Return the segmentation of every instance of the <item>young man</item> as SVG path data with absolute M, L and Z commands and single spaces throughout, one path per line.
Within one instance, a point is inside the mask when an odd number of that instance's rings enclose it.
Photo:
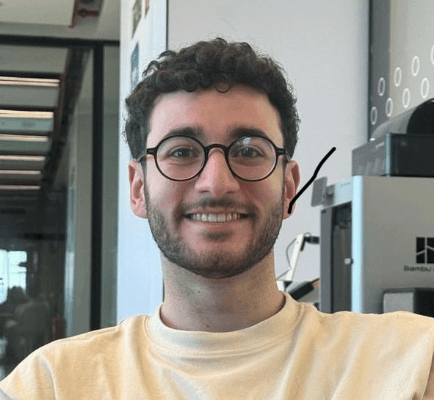
M 346 312 L 329 315 L 318 312 L 313 306 L 297 302 L 276 287 L 273 259 L 273 246 L 300 181 L 298 164 L 291 159 L 296 142 L 298 119 L 293 95 L 279 68 L 272 60 L 256 55 L 249 45 L 219 40 L 200 42 L 177 53 L 167 51 L 158 62 L 151 63 L 142 81 L 127 100 L 129 115 L 126 134 L 133 158 L 129 165 L 131 207 L 137 216 L 148 219 L 154 238 L 160 248 L 165 290 L 164 302 L 154 315 L 129 318 L 118 326 L 55 342 L 36 351 L 0 384 L 0 393 L 7 399 L 297 399 L 434 399 L 434 377 L 431 369 L 434 350 L 434 324 L 431 318 L 401 312 L 382 315 L 360 315 Z

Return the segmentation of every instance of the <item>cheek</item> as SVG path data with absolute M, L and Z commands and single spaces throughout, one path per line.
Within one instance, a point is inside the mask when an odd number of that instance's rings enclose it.
M 175 213 L 178 218 L 178 216 L 183 196 L 183 187 L 178 183 L 167 179 L 161 176 L 150 175 L 147 179 L 148 185 L 148 192 L 152 206 L 159 210 L 164 215 L 169 215 Z
M 282 185 L 281 181 L 277 180 L 272 180 L 266 179 L 266 180 L 255 183 L 257 184 L 252 184 L 246 185 L 244 192 L 249 202 L 254 205 L 258 213 L 262 214 L 266 214 L 269 210 L 273 208 L 281 201 L 282 195 Z

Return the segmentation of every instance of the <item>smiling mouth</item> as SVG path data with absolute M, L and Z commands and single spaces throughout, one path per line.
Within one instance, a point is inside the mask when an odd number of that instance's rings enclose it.
M 203 222 L 207 222 L 220 223 L 234 221 L 247 218 L 249 216 L 245 214 L 233 213 L 220 213 L 216 214 L 210 213 L 196 213 L 192 214 L 186 215 L 187 218 L 191 220 Z

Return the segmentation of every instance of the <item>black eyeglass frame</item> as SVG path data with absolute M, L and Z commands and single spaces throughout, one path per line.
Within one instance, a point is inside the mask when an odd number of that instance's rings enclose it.
M 149 155 L 153 155 L 154 157 L 157 168 L 164 177 L 170 180 L 179 182 L 191 180 L 198 176 L 204 169 L 208 161 L 210 151 L 214 148 L 220 148 L 224 153 L 227 165 L 232 174 L 239 179 L 251 182 L 255 182 L 263 180 L 269 177 L 274 171 L 277 165 L 279 156 L 285 154 L 288 162 L 292 159 L 286 149 L 277 147 L 270 139 L 260 135 L 249 135 L 240 137 L 235 140 L 228 146 L 216 143 L 205 146 L 197 139 L 193 137 L 184 135 L 174 135 L 165 138 L 158 143 L 155 147 L 148 149 L 140 155 L 135 161 L 137 162 L 141 162 L 143 158 Z M 157 153 L 160 146 L 166 141 L 177 137 L 181 137 L 190 139 L 196 141 L 202 148 L 204 152 L 204 158 L 203 165 L 196 174 L 189 178 L 183 179 L 175 179 L 168 176 L 160 169 L 157 158 Z M 244 139 L 251 138 L 253 137 L 258 137 L 270 143 L 274 149 L 275 153 L 275 159 L 274 166 L 267 175 L 259 179 L 247 179 L 241 177 L 233 171 L 229 162 L 229 156 L 230 148 L 236 143 Z

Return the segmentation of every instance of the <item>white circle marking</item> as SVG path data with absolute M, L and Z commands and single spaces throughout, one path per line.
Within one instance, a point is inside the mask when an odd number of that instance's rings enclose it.
M 394 83 L 396 87 L 400 86 L 402 79 L 402 71 L 400 67 L 398 67 L 395 69 L 394 76 Z
M 420 60 L 418 56 L 414 56 L 412 62 L 412 68 L 411 66 L 413 76 L 417 76 L 419 72 L 420 68 Z
M 390 98 L 388 98 L 386 102 L 385 112 L 386 112 L 387 117 L 390 117 L 392 115 L 393 111 L 393 100 Z
M 421 95 L 423 99 L 427 98 L 428 94 L 429 94 L 430 84 L 429 79 L 425 77 L 422 81 L 421 86 Z
M 377 88 L 379 96 L 383 96 L 385 92 L 386 88 L 386 82 L 384 77 L 381 77 L 378 82 L 378 88 Z
M 409 107 L 411 97 L 410 96 L 410 91 L 407 87 L 403 92 L 402 99 L 403 106 L 404 108 L 408 108 L 408 105 Z
M 371 125 L 375 125 L 377 121 L 378 113 L 377 109 L 375 106 L 371 108 L 370 115 L 370 119 Z

